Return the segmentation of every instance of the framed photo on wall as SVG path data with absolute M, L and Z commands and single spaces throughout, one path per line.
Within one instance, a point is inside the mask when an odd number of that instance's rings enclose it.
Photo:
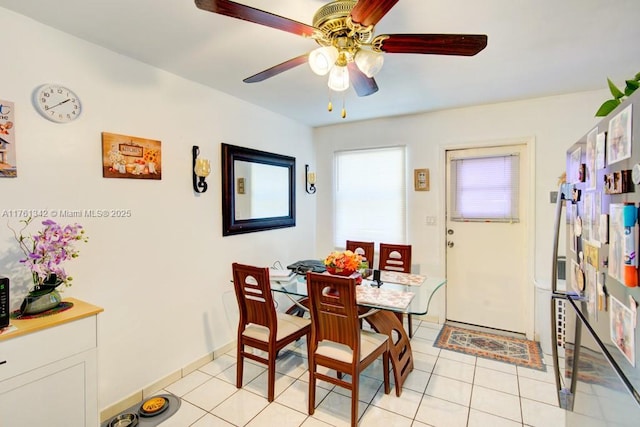
M 121 178 L 144 179 L 160 180 L 162 172 L 161 161 L 161 141 L 104 132 L 102 134 L 103 177 L 108 178 Z
M 0 100 L 0 177 L 17 177 L 15 141 L 15 130 L 14 126 L 15 122 L 14 115 L 14 103 L 9 101 Z
M 429 169 L 414 169 L 414 191 L 429 191 L 430 187 L 429 176 Z

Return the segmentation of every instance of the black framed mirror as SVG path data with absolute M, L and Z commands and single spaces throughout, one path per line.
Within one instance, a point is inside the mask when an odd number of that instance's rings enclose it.
M 289 156 L 221 143 L 223 236 L 295 226 L 295 158 Z

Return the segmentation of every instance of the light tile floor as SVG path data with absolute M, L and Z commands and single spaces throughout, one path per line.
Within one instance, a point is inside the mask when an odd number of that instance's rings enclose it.
M 414 335 L 411 342 L 415 362 L 414 368 L 404 385 L 401 397 L 396 397 L 394 390 L 388 395 L 384 394 L 379 363 L 374 363 L 362 374 L 359 398 L 360 426 L 371 427 L 410 427 L 518 427 L 530 426 L 551 427 L 564 426 L 564 411 L 555 404 L 555 386 L 550 358 L 545 355 L 546 372 L 535 370 L 440 349 L 432 345 L 442 325 L 414 320 Z M 302 340 L 282 351 L 277 363 L 276 400 L 269 404 L 266 398 L 266 370 L 264 366 L 251 361 L 245 361 L 243 389 L 235 389 L 236 363 L 235 350 L 221 356 L 157 393 L 169 392 L 181 397 L 182 403 L 177 413 L 160 425 L 164 427 L 276 426 L 281 427 L 311 427 L 348 426 L 350 421 L 350 391 L 319 381 L 316 396 L 316 411 L 312 417 L 307 414 L 308 379 L 306 351 L 306 343 Z

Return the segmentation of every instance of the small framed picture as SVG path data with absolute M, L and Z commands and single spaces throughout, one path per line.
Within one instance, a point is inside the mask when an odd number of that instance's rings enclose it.
M 245 179 L 244 177 L 241 177 L 237 178 L 237 194 L 245 194 Z
M 0 177 L 17 177 L 16 158 L 16 151 L 15 147 L 16 143 L 15 136 L 15 132 L 14 103 L 6 100 L 0 100 Z
M 414 169 L 414 187 L 415 191 L 429 191 L 430 187 L 429 178 L 429 169 Z
M 160 180 L 162 171 L 161 164 L 161 141 L 124 135 L 102 132 L 102 164 L 104 178 L 127 178 Z
M 610 333 L 611 339 L 614 344 L 627 359 L 631 365 L 635 367 L 635 340 L 634 319 L 632 310 L 627 307 L 614 297 L 610 295 Z
M 632 104 L 631 104 L 624 109 L 610 120 L 607 137 L 607 159 L 609 165 L 628 158 L 631 157 L 631 142 Z

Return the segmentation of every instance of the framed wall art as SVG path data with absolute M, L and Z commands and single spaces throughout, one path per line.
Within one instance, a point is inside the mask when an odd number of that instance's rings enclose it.
M 15 144 L 14 111 L 14 103 L 9 101 L 0 100 L 0 177 L 17 177 Z
M 429 169 L 414 169 L 414 187 L 415 191 L 429 191 L 430 187 L 429 176 Z
M 103 177 L 108 178 L 123 178 L 160 180 L 162 171 L 161 162 L 161 141 L 104 132 L 102 134 L 102 159 Z

